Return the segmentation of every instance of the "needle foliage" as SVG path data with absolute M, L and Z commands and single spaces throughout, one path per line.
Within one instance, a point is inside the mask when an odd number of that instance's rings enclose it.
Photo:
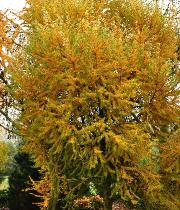
M 165 158 L 169 159 L 169 155 L 163 156 L 166 152 L 171 156 L 171 150 L 166 147 L 172 143 L 175 149 L 177 141 L 170 140 L 177 128 L 178 122 L 178 77 L 174 68 L 176 61 L 176 36 L 172 24 L 164 17 L 156 6 L 143 4 L 140 0 L 130 1 L 114 0 L 110 1 L 102 0 L 28 0 L 28 7 L 22 16 L 26 26 L 25 32 L 26 42 L 20 51 L 16 53 L 14 66 L 10 71 L 12 76 L 11 93 L 15 100 L 17 108 L 22 110 L 16 123 L 19 131 L 26 141 L 24 150 L 34 155 L 37 165 L 41 167 L 45 178 L 38 183 L 34 183 L 36 189 L 42 194 L 44 201 L 42 208 L 51 210 L 58 209 L 61 205 L 65 205 L 65 209 L 73 209 L 72 203 L 89 183 L 94 183 L 98 194 L 104 198 L 104 209 L 111 209 L 113 200 L 119 198 L 135 206 L 145 203 L 147 209 L 178 209 L 178 196 L 174 199 L 166 194 L 167 189 L 171 195 L 173 193 L 164 184 L 166 179 L 162 182 L 162 171 Z M 169 177 L 170 169 L 165 173 Z

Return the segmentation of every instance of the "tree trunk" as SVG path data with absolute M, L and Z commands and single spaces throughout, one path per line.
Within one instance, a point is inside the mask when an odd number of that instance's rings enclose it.
M 57 173 L 55 171 L 54 173 L 52 176 L 53 188 L 51 189 L 50 198 L 48 209 L 49 210 L 56 210 L 58 201 L 59 189 L 59 181 L 57 176 L 55 175 L 53 175 Z
M 130 210 L 124 203 L 124 202 L 120 200 L 121 201 L 117 201 L 113 203 L 113 205 L 112 210 Z
M 56 210 L 57 200 L 53 199 L 52 199 L 49 204 L 48 209 L 49 210 Z
M 112 210 L 112 205 L 113 203 L 109 196 L 105 196 L 104 199 L 104 210 Z
M 108 175 L 104 181 L 104 185 L 103 183 L 104 187 L 103 192 L 102 192 L 104 204 L 104 210 L 112 210 L 112 206 L 113 202 L 111 198 L 111 184 L 112 184 L 110 175 Z

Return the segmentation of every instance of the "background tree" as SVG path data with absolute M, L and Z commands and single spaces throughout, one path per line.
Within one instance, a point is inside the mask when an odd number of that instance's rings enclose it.
M 19 25 L 20 24 L 16 23 L 15 16 L 15 14 L 13 14 L 9 11 L 4 12 L 0 11 L 0 127 L 2 127 L 7 131 L 11 133 L 12 133 L 13 128 L 12 127 L 12 122 L 11 118 L 13 114 L 13 110 L 11 106 L 12 102 L 12 98 L 10 98 L 7 89 L 8 86 L 10 81 L 10 76 L 7 72 L 7 67 L 11 68 L 13 59 L 12 58 L 12 53 L 16 51 L 18 46 L 19 46 L 17 39 L 20 30 L 19 29 Z
M 7 143 L 3 141 L 0 141 L 0 171 L 1 173 L 5 171 L 7 164 L 8 164 L 9 156 L 10 149 Z
M 14 155 L 14 151 L 15 151 L 13 146 L 8 142 L 2 141 L 0 141 L 0 208 L 2 207 L 6 207 L 8 202 L 8 187 L 9 189 L 8 180 L 8 176 L 10 173 L 12 168 L 12 164 Z
M 7 62 L 11 62 L 9 57 L 6 52 L 6 48 L 8 50 L 10 43 L 10 39 L 7 34 L 7 28 L 6 28 L 8 23 L 6 22 L 8 22 L 3 13 L 0 12 L 0 30 L 1 28 L 0 37 L 0 112 L 1 116 L 5 116 L 6 115 L 6 111 L 3 109 L 6 107 L 7 101 L 7 93 L 5 90 L 5 86 L 7 85 L 7 81 L 5 75 L 5 69 Z
M 9 181 L 8 202 L 8 207 L 13 210 L 20 210 L 18 209 L 25 210 L 38 210 L 39 208 L 36 204 L 41 200 L 37 194 L 37 198 L 34 194 L 34 191 L 30 189 L 32 184 L 30 178 L 34 179 L 36 181 L 40 179 L 40 174 L 37 168 L 35 168 L 34 163 L 31 159 L 29 155 L 21 152 L 20 152 L 15 155 L 14 169 L 10 175 L 9 177 Z
M 35 156 L 36 163 L 42 170 L 45 175 L 43 180 L 34 183 L 37 190 L 41 186 L 47 186 L 40 190 L 45 197 L 43 207 L 53 210 L 64 204 L 66 209 L 74 208 L 72 204 L 82 190 L 92 182 L 104 201 L 104 209 L 111 209 L 113 200 L 120 198 L 134 206 L 145 202 L 145 209 L 178 209 L 177 203 L 172 198 L 170 194 L 165 196 L 165 188 L 161 181 L 161 154 L 162 144 L 171 144 L 170 136 L 174 134 L 167 132 L 167 128 L 178 124 L 178 90 L 177 86 L 178 80 L 176 73 L 172 70 L 176 61 L 176 47 L 177 39 L 171 23 L 164 17 L 156 6 L 145 4 L 138 0 L 134 1 L 105 1 L 45 0 L 28 0 L 29 7 L 25 10 L 22 18 L 28 26 L 28 30 L 26 30 L 27 40 L 22 49 L 16 55 L 14 68 L 9 71 L 12 75 L 11 91 L 10 91 L 22 112 L 16 122 L 19 131 L 26 141 L 24 148 L 26 152 L 31 153 Z M 66 201 L 58 203 L 58 199 Z

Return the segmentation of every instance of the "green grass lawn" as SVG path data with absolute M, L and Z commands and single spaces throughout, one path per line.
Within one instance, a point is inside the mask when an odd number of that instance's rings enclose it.
M 0 176 L 0 209 L 3 209 L 7 207 L 8 205 L 8 191 L 9 185 L 8 180 L 8 176 Z

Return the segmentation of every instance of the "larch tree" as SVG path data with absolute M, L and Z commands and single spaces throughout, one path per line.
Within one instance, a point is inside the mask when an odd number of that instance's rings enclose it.
M 161 177 L 165 159 L 164 150 L 171 156 L 171 150 L 166 147 L 172 143 L 175 149 L 177 141 L 172 140 L 178 125 L 178 78 L 174 66 L 176 62 L 176 47 L 177 41 L 173 26 L 161 13 L 156 6 L 146 4 L 139 0 L 131 1 L 114 0 L 110 1 L 102 0 L 27 0 L 28 6 L 22 15 L 25 25 L 26 42 L 15 58 L 15 65 L 8 70 L 12 77 L 10 92 L 16 102 L 16 106 L 21 112 L 16 122 L 17 128 L 25 140 L 24 150 L 32 154 L 35 158 L 37 166 L 41 167 L 45 178 L 38 183 L 34 181 L 34 186 L 44 199 L 42 209 L 54 210 L 62 207 L 62 204 L 65 200 L 65 209 L 73 209 L 73 203 L 84 186 L 94 183 L 98 193 L 104 199 L 104 209 L 111 209 L 113 200 L 119 198 L 136 206 L 144 202 L 146 209 L 178 209 L 178 199 L 172 199 L 172 191 L 166 196 L 167 185 L 163 184 Z M 172 174 L 170 169 L 166 175 Z

